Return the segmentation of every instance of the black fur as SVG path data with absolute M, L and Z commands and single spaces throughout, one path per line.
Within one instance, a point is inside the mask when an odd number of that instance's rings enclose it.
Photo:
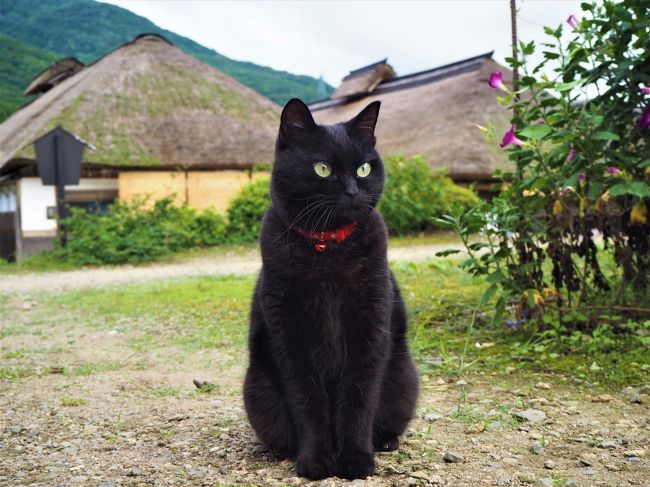
M 407 318 L 399 289 L 387 264 L 387 233 L 382 218 L 374 209 L 384 186 L 383 164 L 375 148 L 374 130 L 379 110 L 379 102 L 372 103 L 351 121 L 331 126 L 316 126 L 307 106 L 294 98 L 283 109 L 271 184 L 272 204 L 264 217 L 260 236 L 263 265 L 253 297 L 249 340 L 250 360 L 244 387 L 245 408 L 252 426 L 261 441 L 278 453 L 296 460 L 297 474 L 314 480 L 333 475 L 350 479 L 363 478 L 374 473 L 373 451 L 398 449 L 398 437 L 403 433 L 413 413 L 418 390 L 418 377 L 406 341 Z M 301 236 L 291 225 L 314 231 L 333 229 L 357 221 L 356 229 L 343 243 L 330 242 L 324 253 L 315 252 L 314 241 Z M 329 178 L 318 177 L 312 165 L 321 160 L 333 167 Z M 367 178 L 357 178 L 357 167 L 369 161 L 373 169 Z

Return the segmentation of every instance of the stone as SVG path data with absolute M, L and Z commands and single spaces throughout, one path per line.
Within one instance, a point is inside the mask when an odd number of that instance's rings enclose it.
M 495 485 L 500 486 L 507 486 L 511 485 L 511 481 L 508 479 L 498 479 L 495 481 Z
M 480 423 L 469 424 L 465 429 L 465 433 L 470 434 L 474 434 L 483 432 L 486 428 L 484 424 Z
M 595 476 L 597 472 L 591 468 L 587 468 L 583 470 L 583 475 L 590 477 L 591 477 Z
M 536 487 L 553 487 L 553 479 L 549 477 L 544 477 L 546 478 L 541 478 L 537 480 L 536 484 Z
M 436 385 L 445 385 L 446 383 L 442 378 L 438 378 L 436 382 Z
M 535 388 L 549 390 L 551 389 L 551 385 L 547 383 L 543 382 L 538 382 L 535 386 Z
M 565 484 L 565 487 L 576 487 L 577 485 L 576 481 L 572 480 L 567 480 Z
M 645 450 L 639 449 L 630 449 L 632 450 L 628 450 L 624 451 L 623 455 L 628 458 L 633 457 L 637 457 L 641 458 L 645 456 Z
M 627 398 L 629 402 L 634 403 L 638 403 L 639 401 L 640 389 L 629 386 L 622 390 L 622 394 Z
M 539 442 L 535 442 L 529 447 L 529 451 L 534 454 L 539 454 L 543 451 L 543 447 L 541 443 Z
M 429 480 L 429 476 L 426 472 L 422 471 L 415 471 L 410 474 L 410 476 L 417 479 L 426 480 L 428 481 Z
M 28 301 L 22 304 L 21 309 L 24 311 L 30 311 L 32 308 L 32 303 Z
M 423 416 L 426 421 L 433 422 L 443 419 L 443 416 L 439 414 L 435 413 L 427 413 Z
M 406 485 L 409 486 L 416 486 L 418 482 L 415 478 L 412 477 L 408 477 L 406 480 Z
M 578 466 L 585 466 L 587 467 L 595 465 L 598 461 L 598 457 L 596 454 L 587 452 L 580 455 L 578 459 Z
M 144 470 L 138 467 L 133 467 L 127 472 L 127 476 L 133 477 L 146 475 L 145 474 Z
M 619 447 L 620 446 L 619 442 L 610 440 L 604 440 L 606 441 L 601 441 L 598 446 L 601 448 L 606 449 L 615 449 Z
M 457 386 L 464 386 L 468 384 L 464 379 L 460 379 L 454 384 Z
M 551 470 L 555 468 L 556 464 L 553 460 L 549 459 L 544 462 L 544 468 Z
M 100 482 L 98 485 L 98 487 L 115 487 L 115 486 L 114 482 L 107 481 L 105 482 Z
M 614 397 L 608 394 L 602 394 L 592 398 L 592 402 L 599 403 L 608 403 L 614 400 Z
M 449 463 L 463 463 L 464 459 L 461 455 L 450 452 L 446 452 L 445 454 L 444 452 L 443 458 L 444 462 Z
M 16 434 L 20 433 L 24 429 L 23 425 L 17 424 L 18 425 L 13 425 L 8 427 L 7 429 L 8 429 L 10 433 Z
M 533 423 L 542 421 L 546 419 L 546 414 L 542 411 L 534 409 L 527 409 L 527 410 L 516 412 L 514 413 L 514 417 L 520 420 L 529 422 Z

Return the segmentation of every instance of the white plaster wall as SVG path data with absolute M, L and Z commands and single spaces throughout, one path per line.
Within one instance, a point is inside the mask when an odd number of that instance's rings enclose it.
M 44 186 L 39 177 L 28 177 L 18 180 L 20 199 L 21 225 L 23 232 L 44 231 L 56 230 L 56 219 L 47 219 L 47 206 L 56 206 L 55 186 Z M 66 186 L 66 192 L 97 190 L 118 190 L 118 182 L 116 178 L 104 178 L 100 179 L 88 178 L 82 178 L 79 185 L 73 186 Z
M 38 177 L 21 178 L 18 182 L 18 190 L 20 198 L 21 226 L 23 232 L 56 230 L 56 220 L 52 219 L 47 219 L 47 206 L 56 206 L 55 186 L 44 186 Z
M 118 190 L 118 178 L 81 178 L 79 185 L 73 186 L 66 186 L 65 191 L 68 192 L 80 191 L 84 191 L 109 190 Z

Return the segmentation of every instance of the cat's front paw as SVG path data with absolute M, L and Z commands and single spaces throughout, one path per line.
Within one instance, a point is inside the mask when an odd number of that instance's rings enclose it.
M 296 462 L 296 471 L 298 476 L 307 478 L 313 480 L 319 480 L 331 476 L 332 472 L 332 463 L 328 455 L 305 455 L 298 458 Z
M 354 479 L 364 479 L 375 472 L 375 463 L 372 453 L 368 453 L 359 451 L 342 451 L 337 456 L 335 468 L 335 473 L 339 478 Z

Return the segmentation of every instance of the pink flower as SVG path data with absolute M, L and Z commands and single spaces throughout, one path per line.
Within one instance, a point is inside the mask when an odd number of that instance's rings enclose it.
M 649 125 L 650 127 L 650 105 L 648 105 L 642 115 L 639 121 L 639 126 L 641 130 L 645 130 Z
M 509 91 L 507 87 L 503 84 L 503 79 L 502 74 L 500 71 L 496 71 L 490 75 L 489 82 L 488 81 L 489 86 L 493 88 L 498 89 L 505 91 Z
M 516 125 L 513 124 L 508 132 L 504 136 L 500 145 L 501 149 L 509 145 L 515 145 L 520 146 L 524 144 L 522 140 L 518 139 L 515 134 Z
M 584 183 L 586 180 L 586 174 L 584 172 L 580 172 L 578 175 L 578 179 L 580 183 Z
M 569 186 L 566 187 L 565 187 L 561 190 L 561 194 L 562 196 L 566 196 L 573 188 Z
M 607 169 L 608 172 L 612 175 L 617 175 L 621 173 L 621 172 L 618 168 L 611 166 L 610 165 Z
M 567 22 L 573 29 L 576 29 L 577 28 L 579 24 L 579 19 L 578 21 L 577 17 L 572 14 L 568 17 Z
M 569 162 L 573 160 L 577 153 L 577 151 L 576 149 L 572 147 L 569 151 L 567 156 L 566 161 Z
M 641 90 L 642 94 L 650 94 L 650 87 L 643 87 Z

